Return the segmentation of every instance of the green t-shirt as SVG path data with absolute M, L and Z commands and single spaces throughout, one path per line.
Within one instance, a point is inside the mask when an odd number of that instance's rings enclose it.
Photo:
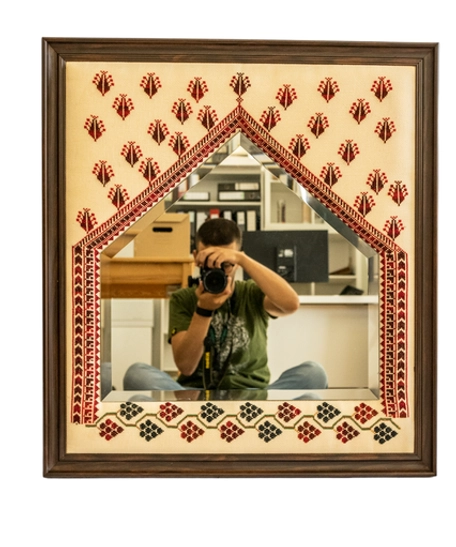
M 226 371 L 217 389 L 228 389 L 263 388 L 268 385 L 270 378 L 270 373 L 267 363 L 267 329 L 269 317 L 263 306 L 264 294 L 252 280 L 247 281 L 236 281 L 233 296 L 220 308 L 213 315 L 209 334 L 214 346 L 215 355 L 219 357 L 219 366 L 223 368 L 224 362 L 228 363 Z M 197 299 L 194 288 L 184 288 L 173 293 L 170 299 L 169 331 L 171 335 L 188 329 L 197 304 Z M 190 376 L 179 375 L 178 382 L 185 387 L 204 388 L 203 375 L 204 356 L 194 373 Z

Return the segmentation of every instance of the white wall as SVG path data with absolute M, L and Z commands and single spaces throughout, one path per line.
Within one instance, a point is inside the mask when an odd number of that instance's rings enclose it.
M 368 383 L 368 329 L 369 321 L 367 305 L 328 305 L 301 305 L 298 311 L 293 315 L 270 321 L 268 331 L 268 356 L 271 373 L 271 381 L 276 380 L 278 376 L 288 368 L 310 360 L 321 364 L 326 369 L 329 387 L 366 387 Z
M 454 421 L 453 405 L 455 380 L 454 347 L 454 269 L 444 249 L 454 249 L 448 219 L 454 217 L 455 192 L 454 175 L 454 60 L 456 53 L 451 2 L 436 0 L 431 4 L 393 1 L 355 3 L 332 0 L 321 2 L 270 2 L 217 3 L 209 0 L 160 2 L 140 0 L 129 3 L 81 0 L 74 4 L 44 0 L 40 2 L 9 3 L 2 13 L 0 38 L 2 45 L 1 123 L 2 127 L 2 226 L 7 229 L 3 239 L 2 296 L 4 315 L 1 362 L 3 373 L 2 430 L 3 492 L 2 531 L 8 545 L 31 545 L 43 540 L 47 545 L 100 545 L 111 547 L 142 541 L 154 545 L 224 545 L 231 543 L 272 546 L 286 544 L 349 545 L 389 546 L 447 544 L 454 535 L 452 493 L 456 485 L 453 441 Z M 441 127 L 440 206 L 439 216 L 441 245 L 440 269 L 439 418 L 439 476 L 433 479 L 193 480 L 53 480 L 41 478 L 42 446 L 41 418 L 42 368 L 41 345 L 41 164 L 40 61 L 42 36 L 298 39 L 317 40 L 441 41 L 440 116 Z M 224 536 L 221 542 L 214 540 L 221 528 Z M 232 534 L 226 520 L 234 522 Z M 33 415 L 25 407 L 34 406 Z

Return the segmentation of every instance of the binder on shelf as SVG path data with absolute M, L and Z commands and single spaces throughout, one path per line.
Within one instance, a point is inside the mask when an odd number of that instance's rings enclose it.
M 209 212 L 209 218 L 219 218 L 220 216 L 220 209 L 216 208 L 211 208 Z
M 187 212 L 189 216 L 190 228 L 190 235 L 193 236 L 195 235 L 196 231 L 196 214 L 194 210 L 191 210 Z
M 235 215 L 235 220 L 239 227 L 241 231 L 244 231 L 246 226 L 246 215 L 245 211 L 237 211 Z
M 228 183 L 218 183 L 218 192 L 225 191 L 260 191 L 260 184 L 257 182 L 232 182 Z
M 255 210 L 248 210 L 246 213 L 246 230 L 249 231 L 256 231 L 257 227 L 257 215 Z
M 221 216 L 226 219 L 231 220 L 233 220 L 233 214 L 231 210 L 224 210 L 221 212 Z
M 202 224 L 206 221 L 207 217 L 207 213 L 204 211 L 197 211 L 196 214 L 196 223 L 195 228 L 197 232 L 198 230 Z
M 181 199 L 184 201 L 209 201 L 210 199 L 210 193 L 208 192 L 204 192 L 188 191 L 187 193 L 183 195 Z
M 226 191 L 222 191 L 218 190 L 218 201 L 261 201 L 261 195 L 260 191 L 240 191 L 234 190 Z
M 257 201 L 261 200 L 260 186 L 259 182 L 227 182 L 218 184 L 218 201 Z

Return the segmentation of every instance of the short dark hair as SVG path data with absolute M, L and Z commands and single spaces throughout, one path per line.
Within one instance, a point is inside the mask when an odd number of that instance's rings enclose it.
M 196 246 L 200 242 L 205 246 L 220 246 L 229 245 L 234 242 L 236 242 L 240 248 L 242 244 L 242 234 L 237 224 L 231 220 L 223 218 L 213 218 L 205 221 L 200 227 L 196 235 L 195 244 Z

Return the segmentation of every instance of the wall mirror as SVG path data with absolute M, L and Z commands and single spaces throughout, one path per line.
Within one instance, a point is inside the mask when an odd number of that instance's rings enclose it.
M 140 476 L 427 476 L 435 474 L 436 164 L 436 109 L 437 44 L 232 41 L 43 39 L 44 353 L 44 475 L 49 477 Z M 269 355 L 274 375 L 289 362 L 315 358 L 327 368 L 331 387 L 305 399 L 291 392 L 249 397 L 226 393 L 179 397 L 169 392 L 131 394 L 122 389 L 122 374 L 130 359 L 154 362 L 173 373 L 167 343 L 167 300 L 171 291 L 184 284 L 192 267 L 189 242 L 197 215 L 234 214 L 245 221 L 245 244 L 267 232 L 270 241 L 291 232 L 304 242 L 307 232 L 327 232 L 328 281 L 292 278 L 301 297 L 300 311 L 271 325 Z M 171 215 L 187 235 L 161 248 L 153 228 Z M 249 201 L 225 199 L 240 188 L 258 191 Z M 107 385 L 104 380 L 103 363 L 111 363 Z M 241 169 L 244 187 L 230 176 Z M 286 275 L 299 275 L 298 261 Z
M 144 281 L 141 273 L 136 288 L 135 267 L 140 260 L 150 270 L 164 257 L 153 246 L 143 249 L 146 233 L 165 223 L 169 212 L 191 217 L 190 228 L 182 235 L 185 260 L 193 247 L 190 241 L 199 224 L 211 216 L 240 216 L 248 251 L 261 261 L 267 256 L 268 266 L 274 269 L 275 263 L 271 259 L 276 243 L 271 244 L 271 250 L 264 249 L 273 234 L 282 242 L 282 233 L 294 243 L 295 239 L 321 230 L 330 241 L 323 258 L 329 274 L 323 282 L 318 283 L 318 276 L 302 283 L 304 273 L 291 272 L 290 281 L 300 297 L 302 305 L 300 312 L 287 320 L 285 325 L 269 325 L 269 365 L 273 382 L 290 362 L 312 360 L 323 364 L 328 375 L 330 388 L 322 393 L 312 392 L 312 396 L 327 399 L 370 399 L 379 397 L 379 358 L 378 257 L 376 251 L 317 200 L 241 133 L 237 133 L 181 183 L 163 202 L 163 215 L 151 209 L 146 223 L 142 218 L 140 230 L 135 223 L 101 253 L 101 295 L 102 299 L 101 352 L 102 367 L 109 365 L 105 385 L 102 389 L 103 400 L 118 401 L 139 400 L 182 398 L 184 394 L 169 392 L 128 392 L 123 385 L 124 373 L 133 362 L 151 363 L 173 376 L 177 374 L 169 343 L 168 314 L 169 298 L 163 295 L 180 287 L 182 283 L 173 284 L 165 274 L 157 283 Z M 252 202 L 239 193 L 239 201 L 230 200 L 230 195 L 219 195 L 218 188 L 226 183 L 241 186 L 246 183 L 260 191 Z M 262 391 L 255 394 L 255 399 L 277 399 L 302 397 L 303 392 L 284 393 L 280 390 Z M 220 397 L 251 399 L 253 394 L 240 391 L 228 394 L 224 391 Z M 306 344 L 293 344 L 300 332 L 306 332 Z M 173 232 L 158 233 L 173 247 Z M 312 256 L 300 259 L 299 266 L 311 267 Z M 178 259 L 183 247 L 180 240 L 175 247 Z M 245 214 L 250 214 L 253 219 L 249 226 L 245 226 Z M 122 280 L 116 279 L 118 267 Z M 142 238 L 139 244 L 136 238 L 140 233 Z M 329 338 L 339 342 L 329 344 Z M 320 259 L 315 257 L 315 268 Z M 240 270 L 237 277 L 244 278 Z M 315 322 L 319 327 L 312 331 Z

